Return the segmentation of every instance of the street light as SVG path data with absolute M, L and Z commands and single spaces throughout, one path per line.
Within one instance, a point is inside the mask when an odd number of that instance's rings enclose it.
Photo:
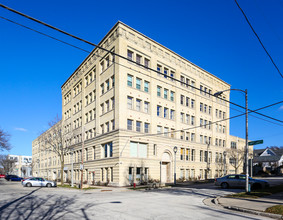
M 177 147 L 176 145 L 173 149 L 173 150 L 175 154 L 174 167 L 174 185 L 176 185 L 176 155 L 177 151 Z
M 227 90 L 219 91 L 214 94 L 215 98 L 216 97 L 220 96 L 223 92 L 233 90 L 243 92 L 245 95 L 245 128 L 246 132 L 245 143 L 245 152 L 246 158 L 245 157 L 246 164 L 245 162 L 246 178 L 246 187 L 245 185 L 246 192 L 249 192 L 249 181 L 248 176 L 249 178 L 248 169 L 248 155 L 249 151 L 248 146 L 248 93 L 246 88 L 246 90 L 236 89 L 229 89 Z

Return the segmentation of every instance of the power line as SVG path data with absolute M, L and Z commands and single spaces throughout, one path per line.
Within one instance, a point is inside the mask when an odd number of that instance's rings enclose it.
M 66 42 L 57 38 L 51 36 L 42 32 L 36 30 L 21 24 L 17 22 L 11 20 L 4 17 L 0 16 L 0 18 L 10 22 L 12 23 L 20 26 L 35 32 L 50 38 L 58 41 L 65 44 L 73 47 L 77 49 L 81 50 L 85 52 L 90 53 L 90 52 L 81 48 Z
M 249 25 L 253 32 L 257 38 L 262 47 L 270 59 L 274 66 L 277 70 L 281 77 L 283 78 L 283 76 L 279 69 L 275 63 L 273 59 L 265 47 L 257 34 L 249 21 L 246 15 L 238 3 L 237 0 L 235 0 L 235 4 L 236 3 L 238 7 L 241 11 L 245 18 L 245 19 Z
M 168 78 L 172 80 L 174 80 L 192 88 L 200 91 L 209 95 L 211 95 L 210 93 L 202 90 L 201 89 L 181 81 L 182 80 L 175 79 L 175 78 L 160 72 L 156 70 L 145 66 L 139 63 L 137 63 L 133 60 L 127 58 L 114 52 L 104 48 L 91 42 L 85 40 L 74 35 L 68 33 L 39 20 L 27 15 L 10 8 L 2 4 L 0 4 L 0 7 L 2 7 L 6 9 L 22 16 L 36 22 L 55 30 L 60 32 L 71 37 L 84 42 L 91 45 L 96 47 L 97 48 L 101 49 L 118 57 L 124 59 L 137 65 L 157 73 L 167 77 Z M 279 120 L 269 116 L 253 111 L 255 113 L 273 120 L 283 123 L 283 121 Z M 230 101 L 218 97 L 218 99 L 230 103 L 243 109 L 246 108 L 242 106 Z M 250 108 L 249 111 L 251 111 Z

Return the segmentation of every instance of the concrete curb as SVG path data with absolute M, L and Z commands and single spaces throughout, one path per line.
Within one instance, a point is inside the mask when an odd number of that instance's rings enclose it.
M 236 211 L 245 212 L 243 213 L 248 213 L 256 215 L 258 215 L 271 218 L 278 219 L 283 219 L 283 216 L 278 214 L 267 213 L 265 212 L 249 209 L 247 209 L 235 206 L 227 206 L 223 205 L 220 203 L 219 203 L 218 199 L 222 197 L 218 197 L 214 199 L 214 203 L 223 207 L 224 208 Z

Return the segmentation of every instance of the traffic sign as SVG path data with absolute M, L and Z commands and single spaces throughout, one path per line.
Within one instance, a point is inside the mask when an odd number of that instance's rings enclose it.
M 248 142 L 249 147 L 250 145 L 254 145 L 263 144 L 263 140 L 255 140 L 257 141 L 252 141 Z

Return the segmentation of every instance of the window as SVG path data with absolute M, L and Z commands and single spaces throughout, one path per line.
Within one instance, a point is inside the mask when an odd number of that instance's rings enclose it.
M 112 82 L 112 87 L 116 86 L 115 85 L 115 79 L 114 74 L 111 78 Z
M 165 108 L 164 106 L 164 118 L 168 118 L 168 108 Z
M 101 106 L 101 113 L 104 114 L 104 103 L 102 103 Z
M 184 160 L 184 148 L 181 148 L 180 156 L 180 160 Z
M 105 158 L 109 157 L 113 157 L 113 147 L 112 142 L 110 142 L 102 145 L 104 152 L 104 156 Z
M 191 142 L 194 142 L 195 140 L 195 133 L 191 133 Z
M 164 127 L 164 136 L 168 137 L 169 133 L 169 128 L 168 127 Z
M 175 79 L 175 74 L 172 70 L 170 74 L 171 78 L 172 82 L 174 77 Z
M 105 69 L 104 61 L 102 61 L 100 65 L 101 67 L 101 71 L 102 73 Z
M 194 125 L 195 123 L 195 116 L 191 116 L 191 125 Z
M 144 61 L 144 65 L 145 67 L 149 67 L 149 59 L 146 59 L 145 57 Z
M 127 122 L 127 128 L 128 130 L 132 130 L 133 128 L 133 120 L 128 119 Z
M 203 112 L 203 103 L 200 103 L 200 111 Z
M 110 84 L 109 80 L 106 80 L 106 90 L 108 91 L 110 88 Z
M 200 135 L 200 143 L 203 143 L 203 135 Z
M 141 88 L 141 79 L 137 78 L 136 79 L 136 88 L 140 90 Z
M 133 81 L 133 76 L 129 75 L 128 74 L 127 81 L 127 85 L 131 87 L 132 87 Z
M 138 99 L 136 99 L 136 109 L 137 111 L 141 111 L 141 106 L 142 100 Z
M 180 120 L 183 124 L 184 120 L 184 113 L 180 113 Z
M 141 61 L 142 57 L 141 56 L 137 54 L 136 57 L 136 63 L 141 64 Z
M 168 99 L 168 90 L 166 89 L 164 89 L 164 98 L 167 99 Z
M 101 94 L 104 94 L 105 90 L 104 92 L 104 84 L 105 83 L 101 84 Z
M 190 98 L 188 97 L 186 97 L 186 106 L 189 107 Z
M 175 116 L 173 115 L 175 115 L 175 111 L 171 109 L 170 112 L 170 119 L 173 120 L 174 120 Z
M 127 99 L 127 103 L 128 109 L 133 109 L 133 98 L 128 96 Z
M 96 159 L 96 155 L 95 152 L 96 154 L 95 149 L 95 145 L 93 148 L 93 159 Z
M 157 106 L 157 116 L 161 116 L 161 111 L 162 107 L 161 106 Z
M 153 155 L 156 155 L 157 149 L 157 145 L 155 143 L 153 146 Z
M 186 119 L 185 123 L 188 124 L 189 124 L 189 121 L 190 115 L 186 114 Z
M 182 94 L 180 98 L 180 102 L 183 106 L 184 102 L 184 96 Z
M 186 149 L 186 159 L 188 162 L 189 158 L 189 149 Z
M 237 143 L 232 141 L 231 142 L 231 147 L 232 149 L 236 149 L 237 147 Z
M 145 81 L 144 82 L 144 90 L 145 92 L 149 92 L 149 82 Z
M 164 77 L 167 78 L 168 73 L 168 69 L 166 68 L 164 68 Z
M 161 87 L 159 86 L 157 86 L 157 96 L 161 97 Z
M 128 51 L 127 55 L 129 60 L 133 60 L 133 52 L 129 50 Z
M 162 131 L 162 127 L 161 126 L 157 126 L 157 133 L 161 133 Z
M 195 104 L 195 100 L 193 99 L 191 99 L 191 108 L 194 108 Z
M 185 86 L 185 82 L 184 84 L 185 80 L 185 77 L 183 76 L 181 76 L 181 85 L 184 86 Z
M 110 66 L 109 57 L 110 56 L 106 57 L 106 67 L 109 67 Z
M 107 101 L 105 102 L 106 106 L 106 111 L 107 113 L 110 109 L 109 110 L 110 105 L 109 107 L 109 101 Z
M 186 79 L 186 87 L 188 87 L 190 82 L 190 81 L 187 77 Z
M 170 93 L 170 100 L 173 101 L 174 101 L 174 92 L 172 90 Z
M 149 123 L 144 123 L 144 131 L 145 133 L 149 133 Z
M 200 150 L 200 162 L 204 161 L 203 160 L 203 150 Z
M 139 121 L 136 121 L 136 130 L 137 132 L 141 132 L 141 124 L 143 124 Z
M 145 113 L 149 113 L 149 102 L 146 102 L 145 100 L 144 105 L 144 111 Z
M 110 126 L 108 121 L 105 125 L 106 125 L 106 129 L 108 133 L 110 130 Z
M 195 149 L 192 149 L 191 152 L 191 161 L 194 161 L 195 159 Z
M 194 90 L 195 86 L 195 81 L 191 81 L 191 89 Z
M 157 71 L 160 72 L 161 72 L 161 68 L 163 68 L 159 65 L 157 65 Z
M 115 130 L 115 120 L 113 120 L 111 121 L 112 125 L 112 130 Z
M 133 157 L 146 158 L 147 156 L 147 144 L 143 143 L 134 142 L 130 142 L 130 156 Z

